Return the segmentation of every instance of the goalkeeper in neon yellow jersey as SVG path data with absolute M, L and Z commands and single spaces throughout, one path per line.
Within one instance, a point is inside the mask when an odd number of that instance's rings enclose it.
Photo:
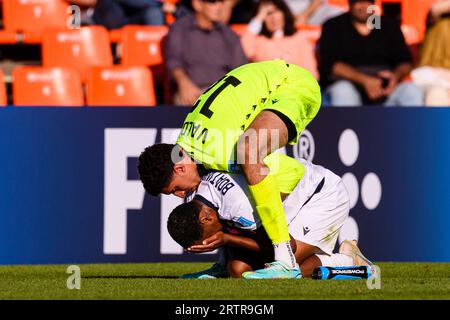
M 303 174 L 304 169 L 299 162 L 285 156 L 273 152 L 289 143 L 295 145 L 301 132 L 317 114 L 321 103 L 320 87 L 312 75 L 307 71 L 293 64 L 287 64 L 283 59 L 247 64 L 233 70 L 215 83 L 201 95 L 186 118 L 176 144 L 159 144 L 146 148 L 139 158 L 139 174 L 147 192 L 153 195 L 164 193 L 183 197 L 196 190 L 200 182 L 200 175 L 202 170 L 211 170 L 242 173 L 248 182 L 258 214 L 266 231 L 274 246 L 275 260 L 264 269 L 255 271 L 251 278 L 299 278 L 301 274 L 292 252 L 286 219 L 283 209 L 281 195 L 290 193 Z

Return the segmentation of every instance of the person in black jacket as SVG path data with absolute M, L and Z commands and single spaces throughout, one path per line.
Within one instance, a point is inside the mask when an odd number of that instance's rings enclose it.
M 374 15 L 374 0 L 349 0 L 350 8 L 349 12 L 328 20 L 324 25 L 319 45 L 320 59 L 319 71 L 323 87 L 326 87 L 325 95 L 329 100 L 331 106 L 359 106 L 365 104 L 383 104 L 389 106 L 416 106 L 423 105 L 423 93 L 420 88 L 411 82 L 402 82 L 412 69 L 412 58 L 399 25 L 387 17 Z

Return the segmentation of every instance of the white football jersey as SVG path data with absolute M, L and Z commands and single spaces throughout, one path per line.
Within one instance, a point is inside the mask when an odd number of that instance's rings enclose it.
M 235 174 L 229 174 L 221 172 L 211 172 L 204 176 L 196 192 L 195 197 L 209 206 L 216 208 L 220 219 L 233 222 L 234 226 L 241 229 L 254 230 L 261 226 L 261 221 L 256 211 L 254 201 L 249 191 L 247 183 L 243 175 Z M 305 173 L 291 194 L 284 200 L 283 204 L 288 224 L 296 217 L 302 207 L 317 190 L 325 176 L 325 173 L 329 170 L 302 159 L 298 160 L 305 166 Z

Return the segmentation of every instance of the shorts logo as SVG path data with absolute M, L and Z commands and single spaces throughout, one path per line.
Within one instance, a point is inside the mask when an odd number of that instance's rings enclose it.
M 304 235 L 305 235 L 310 232 L 310 228 L 308 227 L 303 227 L 303 231 Z

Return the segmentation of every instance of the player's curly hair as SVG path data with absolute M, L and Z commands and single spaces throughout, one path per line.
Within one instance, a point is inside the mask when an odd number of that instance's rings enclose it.
M 195 201 L 191 201 L 180 205 L 173 210 L 169 216 L 167 224 L 168 231 L 172 238 L 180 245 L 185 249 L 191 246 L 202 237 L 203 231 L 199 219 L 199 214 L 201 210 L 201 205 Z
M 162 144 L 156 144 L 146 148 L 139 157 L 138 164 L 138 169 L 141 181 L 142 181 L 144 188 L 150 195 L 155 196 L 159 195 L 164 187 L 169 184 L 173 176 L 174 163 L 172 159 L 172 152 L 177 145 L 171 144 Z

